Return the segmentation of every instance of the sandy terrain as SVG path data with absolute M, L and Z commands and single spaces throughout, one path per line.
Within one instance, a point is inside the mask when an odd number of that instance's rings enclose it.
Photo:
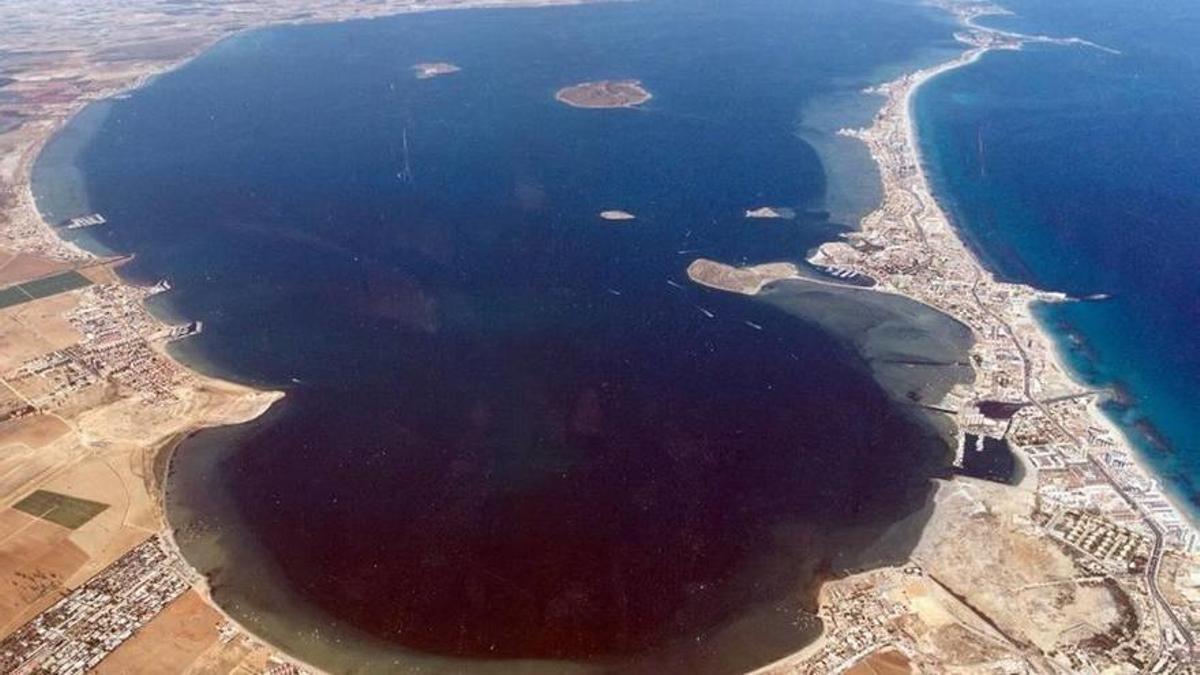
M 136 672 L 150 664 L 164 673 L 183 673 L 205 653 L 218 644 L 220 637 L 218 629 L 223 622 L 223 617 L 194 591 L 189 591 L 174 601 L 131 639 L 123 644 L 100 664 L 94 672 L 98 675 L 114 675 Z
M 67 581 L 88 561 L 88 555 L 69 539 L 70 530 L 12 509 L 0 510 L 0 633 L 6 634 L 56 601 L 64 591 Z
M 76 299 L 73 293 L 63 293 L 0 310 L 0 374 L 10 371 L 25 361 L 77 343 L 81 336 L 62 315 L 74 306 Z
M 7 450 L 9 445 L 19 445 L 31 449 L 39 449 L 60 438 L 71 430 L 69 426 L 59 418 L 47 415 L 36 414 L 30 416 L 0 424 L 0 449 Z
M 845 671 L 847 675 L 906 675 L 912 672 L 911 663 L 905 655 L 893 649 L 884 648 L 874 653 Z
M 757 295 L 767 283 L 781 279 L 794 278 L 799 276 L 799 269 L 793 263 L 771 263 L 741 268 L 701 258 L 692 262 L 687 269 L 688 276 L 695 282 L 712 288 L 749 295 Z
M 913 556 L 939 585 L 987 618 L 1007 640 L 1020 647 L 1035 646 L 1043 651 L 1052 651 L 1061 640 L 1079 641 L 1118 628 L 1127 620 L 1123 595 L 1114 592 L 1109 586 L 1095 582 L 1056 541 L 1034 535 L 1025 525 L 1033 513 L 1033 493 L 985 482 L 961 478 L 940 488 L 937 497 L 938 506 Z
M 68 269 L 70 265 L 64 262 L 26 253 L 11 253 L 0 250 L 0 287 L 6 286 Z

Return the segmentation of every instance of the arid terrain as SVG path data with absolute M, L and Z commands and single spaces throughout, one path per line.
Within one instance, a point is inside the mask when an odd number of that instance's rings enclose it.
M 563 88 L 556 93 L 556 100 L 573 107 L 598 109 L 609 108 L 633 108 L 653 98 L 651 93 L 642 87 L 642 83 L 637 80 L 604 80 L 606 81 L 587 82 Z
M 230 621 L 208 600 L 207 587 L 176 553 L 161 508 L 163 450 L 196 428 L 252 420 L 281 396 L 204 377 L 171 360 L 164 348 L 200 327 L 163 325 L 145 310 L 144 299 L 169 287 L 124 285 L 113 270 L 121 260 L 100 259 L 64 242 L 36 211 L 29 183 L 31 163 L 49 137 L 86 103 L 120 93 L 185 61 L 222 38 L 249 28 L 276 23 L 330 21 L 427 9 L 555 3 L 388 0 L 372 3 L 282 0 L 184 4 L 135 1 L 12 0 L 0 8 L 0 265 L 0 640 L 0 670 L 139 672 L 139 664 L 156 663 L 155 672 L 296 672 L 303 668 Z M 845 132 L 865 141 L 882 168 L 885 202 L 848 239 L 821 247 L 813 264 L 870 275 L 881 291 L 913 297 L 964 322 L 978 339 L 971 356 L 979 377 L 974 385 L 957 387 L 937 404 L 953 412 L 960 431 L 1008 439 L 1028 471 L 1016 488 L 961 477 L 940 482 L 924 535 L 910 563 L 831 580 L 820 594 L 826 636 L 808 649 L 765 670 L 782 673 L 1035 672 L 1190 672 L 1196 658 L 1194 634 L 1200 627 L 1200 576 L 1194 532 L 1139 468 L 1119 436 L 1092 413 L 1097 394 L 1070 381 L 1028 312 L 1029 302 L 1057 296 L 993 280 L 963 246 L 932 199 L 915 155 L 907 97 L 926 78 L 969 63 L 987 50 L 1020 48 L 1027 38 L 976 28 L 971 20 L 996 8 L 945 1 L 963 22 L 963 57 L 881 86 L 884 108 L 870 128 Z M 699 259 L 688 272 L 697 283 L 750 296 L 799 271 L 792 262 L 742 268 Z M 556 96 L 564 104 L 587 108 L 632 107 L 651 98 L 636 80 L 568 86 Z M 980 412 L 987 401 L 1010 403 L 1015 412 L 1000 420 Z
M 230 622 L 209 602 L 205 585 L 175 552 L 162 515 L 161 484 L 166 449 L 194 429 L 250 420 L 281 396 L 204 377 L 171 360 L 164 347 L 200 328 L 194 325 L 165 326 L 144 310 L 145 297 L 170 289 L 166 284 L 146 288 L 124 285 L 114 271 L 120 259 L 100 259 L 58 238 L 59 227 L 104 226 L 100 217 L 66 224 L 43 222 L 34 204 L 30 183 L 31 164 L 49 137 L 86 104 L 125 91 L 185 61 L 222 38 L 253 27 L 281 23 L 333 21 L 441 8 L 575 3 L 571 2 L 480 2 L 399 0 L 367 4 L 324 1 L 269 0 L 262 2 L 197 3 L 42 1 L 16 0 L 0 9 L 0 214 L 0 518 L 0 670 L 131 672 L 296 672 L 298 667 Z M 432 63 L 414 71 L 419 78 L 454 72 L 451 64 Z M 63 623 L 63 611 L 83 602 L 94 611 Z

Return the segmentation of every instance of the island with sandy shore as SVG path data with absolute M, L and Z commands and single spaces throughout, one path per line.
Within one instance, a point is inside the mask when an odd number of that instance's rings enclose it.
M 642 86 L 641 80 L 608 80 L 582 83 L 563 88 L 556 93 L 555 98 L 562 103 L 574 107 L 592 109 L 619 108 L 632 108 L 644 103 L 652 98 L 652 94 Z
M 445 62 L 431 62 L 429 63 L 421 63 L 415 64 L 412 68 L 417 79 L 429 79 L 456 73 L 461 71 L 460 67 L 454 64 Z
M 771 263 L 742 267 L 735 267 L 711 260 L 701 258 L 693 261 L 686 270 L 688 277 L 694 282 L 715 289 L 747 295 L 756 295 L 769 283 L 782 279 L 798 278 L 800 274 L 797 266 L 791 263 Z

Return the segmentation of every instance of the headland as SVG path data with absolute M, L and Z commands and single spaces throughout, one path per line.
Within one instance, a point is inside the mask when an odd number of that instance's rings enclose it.
M 748 295 L 757 295 L 766 284 L 782 279 L 799 277 L 799 269 L 793 263 L 769 263 L 752 266 L 736 267 L 701 258 L 692 262 L 687 269 L 687 274 L 692 281 L 711 288 Z

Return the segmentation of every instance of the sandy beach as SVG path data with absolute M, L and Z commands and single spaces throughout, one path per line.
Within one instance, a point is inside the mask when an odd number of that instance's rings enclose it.
M 1091 509 L 1149 542 L 1146 565 L 1122 584 L 1135 589 L 1137 610 L 1156 617 L 1163 645 L 1192 645 L 1191 631 L 1158 588 L 1163 557 L 1189 560 L 1198 538 L 1194 523 L 1178 505 L 1163 507 L 1167 499 L 1129 439 L 1097 405 L 1095 393 L 1075 379 L 1051 335 L 1031 311 L 1037 303 L 1062 301 L 1062 294 L 998 281 L 970 250 L 930 188 L 913 109 L 916 92 L 935 77 L 975 63 L 986 54 L 1039 42 L 1074 49 L 1107 49 L 1084 40 L 1024 35 L 981 27 L 976 20 L 1002 10 L 946 0 L 942 4 L 960 20 L 966 50 L 957 58 L 904 76 L 871 90 L 886 99 L 871 128 L 842 131 L 865 142 L 879 166 L 884 188 L 883 204 L 863 219 L 859 230 L 817 249 L 810 262 L 869 275 L 883 294 L 904 297 L 962 323 L 977 338 L 969 353 L 977 377 L 973 383 L 951 379 L 928 404 L 951 415 L 960 438 L 966 433 L 1007 439 L 1032 471 L 1019 488 L 984 486 L 958 479 L 941 483 L 927 539 L 914 565 L 835 580 L 823 595 L 825 619 L 885 586 L 934 624 L 946 619 L 928 610 L 934 596 L 960 624 L 995 644 L 1007 638 L 971 614 L 993 609 L 1007 629 L 1012 621 L 986 577 L 956 576 L 930 553 L 950 551 L 955 537 L 970 529 L 986 547 L 986 535 L 1036 553 L 1022 559 L 1031 569 L 1048 559 L 1055 577 L 1042 578 L 1031 572 L 1020 582 L 1033 586 L 1084 575 L 1051 541 L 1050 525 L 1065 514 Z M 112 507 L 72 538 L 84 557 L 54 589 L 2 616 L 11 628 L 35 616 L 149 537 L 160 536 L 173 564 L 246 643 L 259 645 L 252 659 L 293 662 L 216 607 L 206 578 L 185 565 L 163 511 L 163 486 L 155 469 L 177 439 L 206 428 L 257 419 L 285 395 L 207 376 L 172 358 L 165 347 L 186 327 L 164 325 L 145 310 L 145 299 L 161 290 L 128 285 L 115 278 L 70 293 L 74 306 L 55 319 L 60 332 L 77 331 L 79 343 L 53 351 L 109 349 L 95 340 L 92 321 L 121 335 L 121 363 L 96 365 L 96 371 L 125 378 L 118 387 L 90 386 L 57 413 L 70 432 L 46 445 L 57 463 L 5 494 L 6 505 L 37 487 L 77 493 Z M 38 210 L 30 179 L 32 165 L 49 140 L 89 103 L 124 94 L 185 63 L 227 37 L 274 23 L 321 22 L 426 10 L 578 4 L 574 1 L 494 1 L 428 5 L 397 1 L 348 11 L 333 3 L 298 19 L 289 3 L 277 2 L 245 19 L 196 27 L 186 50 L 167 57 L 103 66 L 104 76 L 54 105 L 31 104 L 30 122 L 8 135 L 0 178 L 14 197 L 0 205 L 0 249 L 78 265 L 96 263 L 96 256 L 63 239 Z M 802 277 L 795 264 L 777 263 L 741 268 L 701 258 L 688 269 L 692 281 L 710 288 L 755 296 Z M 763 672 L 788 672 L 806 663 L 834 664 L 833 649 L 847 640 L 842 633 L 827 630 L 817 642 Z M 1094 606 L 1112 610 L 1092 594 L 1054 619 L 1069 629 Z M 979 402 L 1020 403 L 1011 420 L 981 417 Z M 80 62 L 54 70 L 56 75 L 91 72 L 88 57 L 102 48 L 97 44 L 83 48 Z M 1056 479 L 1063 465 L 1093 477 L 1083 488 Z M 4 383 L 37 407 L 50 407 L 22 387 Z M 633 220 L 632 213 L 613 210 L 599 214 L 605 220 Z M 844 591 L 857 583 L 871 591 L 861 596 Z M 806 282 L 836 286 L 837 282 L 805 278 Z M 866 649 L 843 663 L 870 656 Z M 988 597 L 959 601 L 978 591 Z M 0 48 L 19 49 L 24 45 L 0 43 Z M 965 538 L 952 552 L 970 548 Z M 1105 501 L 1087 501 L 1102 491 Z M 763 215 L 781 215 L 765 206 Z

